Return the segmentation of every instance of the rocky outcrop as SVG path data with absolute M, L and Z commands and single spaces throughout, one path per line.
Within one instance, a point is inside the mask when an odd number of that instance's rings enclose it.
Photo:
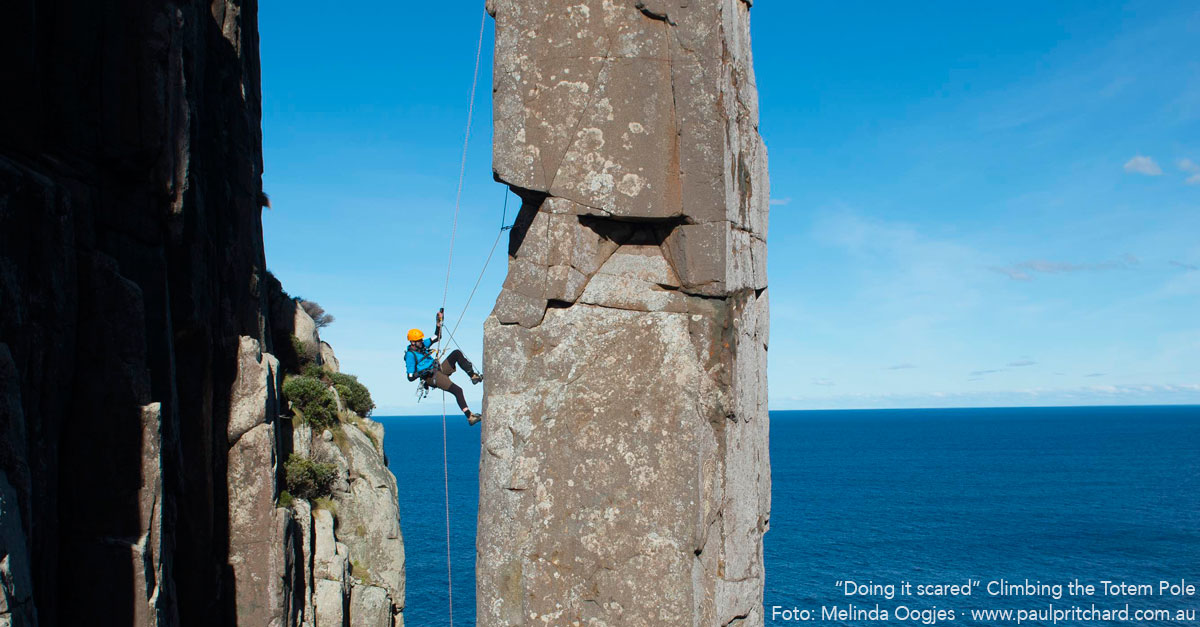
M 494 167 L 496 178 L 512 187 L 524 201 L 510 240 L 508 276 L 485 328 L 485 387 L 477 566 L 477 624 L 762 625 L 763 535 L 768 528 L 770 505 L 766 387 L 768 320 L 766 261 L 768 190 L 765 148 L 757 131 L 758 115 L 749 39 L 749 2 L 742 0 L 674 2 L 583 0 L 568 7 L 548 0 L 491 0 L 489 10 L 496 19 Z
M 311 515 L 311 521 L 303 525 L 303 545 L 311 546 L 310 561 L 305 563 L 307 580 L 311 580 L 311 596 L 304 599 L 305 607 L 310 608 L 301 624 L 320 627 L 327 624 L 341 625 L 343 620 L 356 627 L 402 627 L 405 589 L 404 554 L 397 503 L 395 479 L 382 464 L 382 458 L 363 431 L 353 425 L 344 425 L 345 440 L 325 440 L 319 435 L 311 443 L 314 459 L 329 460 L 339 469 L 339 483 L 325 509 L 315 509 L 306 501 L 298 500 L 293 508 L 298 519 Z M 296 437 L 309 437 L 310 430 L 296 430 Z M 377 424 L 361 418 L 364 428 Z
M 293 439 L 290 420 L 280 419 L 280 372 L 298 364 L 297 347 L 323 354 L 318 337 L 292 345 L 301 314 L 265 269 L 261 223 L 262 189 L 257 12 L 256 0 L 176 0 L 161 3 L 48 0 L 7 6 L 0 24 L 0 50 L 5 60 L 5 97 L 0 100 L 0 625 L 53 627 L 71 625 L 297 625 L 310 615 L 310 520 L 277 504 Z M 356 604 L 369 616 L 380 593 L 364 590 Z M 381 567 L 381 582 L 395 582 L 393 572 Z M 377 534 L 383 538 L 399 524 L 394 520 Z
M 303 576 L 307 590 L 301 602 L 304 608 L 300 624 L 313 627 L 348 624 L 357 627 L 402 627 L 405 592 L 405 556 L 400 524 L 396 479 L 387 468 L 383 447 L 384 429 L 379 423 L 357 415 L 338 400 L 341 422 L 329 429 L 314 429 L 309 424 L 299 423 L 293 431 L 293 452 L 300 457 L 333 467 L 336 473 L 329 499 L 316 503 L 297 498 L 291 508 L 300 528 L 300 542 L 304 549 Z

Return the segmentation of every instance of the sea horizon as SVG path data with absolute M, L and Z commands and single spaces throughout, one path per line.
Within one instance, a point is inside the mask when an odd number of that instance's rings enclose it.
M 1160 407 L 1171 408 L 1200 408 L 1200 403 L 1157 403 L 1117 404 L 1101 403 L 1103 404 L 1074 404 L 1016 405 L 984 405 L 901 407 L 863 407 L 841 408 L 826 407 L 791 409 L 768 408 L 768 413 L 773 414 L 804 412 L 898 412 L 931 411 L 1035 409 L 1062 409 L 1145 408 L 1156 408 Z M 370 416 L 372 420 L 418 418 L 442 418 L 442 413 L 375 413 Z M 449 420 L 460 420 L 460 412 L 448 410 L 444 416 Z
M 845 604 L 895 606 L 897 601 L 835 595 L 838 578 L 875 581 L 952 582 L 971 579 L 1050 580 L 1104 576 L 1134 580 L 1177 577 L 1200 579 L 1200 513 L 1188 505 L 1200 483 L 1200 404 L 964 408 L 771 410 L 772 515 L 764 541 L 765 581 L 764 603 L 768 625 L 788 622 L 771 618 L 772 607 L 825 607 Z M 446 625 L 446 531 L 440 414 L 419 416 L 379 416 L 386 429 L 385 449 L 400 486 L 400 510 L 408 563 L 407 619 L 422 625 Z M 456 414 L 446 422 L 455 624 L 474 623 L 474 548 L 478 490 L 479 436 Z M 973 604 L 972 609 L 1015 607 L 1015 597 Z M 958 616 L 959 625 L 991 624 Z M 813 620 L 818 624 L 864 624 Z M 1172 609 L 1180 602 L 1162 599 Z

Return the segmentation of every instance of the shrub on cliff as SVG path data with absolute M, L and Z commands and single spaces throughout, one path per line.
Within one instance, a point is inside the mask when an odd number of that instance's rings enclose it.
M 305 421 L 311 424 L 316 428 L 324 428 L 329 427 L 337 423 L 338 415 L 336 399 L 328 386 L 319 379 L 309 376 L 289 376 L 284 380 L 283 391 L 284 397 L 290 402 L 293 409 L 298 411 Z
M 300 374 L 317 379 L 323 379 L 327 372 L 320 366 L 313 362 L 310 362 L 303 366 Z
M 312 500 L 321 497 L 326 497 L 330 494 L 333 483 L 337 477 L 336 467 L 332 464 L 316 462 L 292 453 L 285 464 L 286 483 L 291 496 Z
M 300 370 L 307 367 L 307 365 L 314 364 L 317 357 L 316 349 L 307 345 L 297 336 L 293 334 L 290 337 L 292 350 L 295 357 L 296 364 L 292 371 Z
M 315 302 L 302 299 L 298 299 L 301 307 L 312 319 L 318 329 L 323 328 L 334 322 L 335 320 L 334 316 L 326 312 L 322 306 Z
M 354 375 L 330 372 L 325 375 L 335 388 L 347 407 L 361 416 L 368 416 L 374 409 L 375 405 L 368 389 Z

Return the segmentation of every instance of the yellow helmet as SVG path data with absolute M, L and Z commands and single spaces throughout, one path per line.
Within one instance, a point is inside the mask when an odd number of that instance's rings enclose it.
M 408 331 L 407 336 L 408 341 L 418 341 L 424 339 L 424 335 L 420 329 L 415 329 L 415 328 Z

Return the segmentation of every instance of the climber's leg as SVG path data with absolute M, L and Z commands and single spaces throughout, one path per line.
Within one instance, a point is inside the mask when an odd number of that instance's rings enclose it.
M 441 372 L 436 372 L 426 379 L 426 384 L 451 393 L 454 397 L 460 408 L 464 413 L 470 413 L 461 387 L 453 383 L 445 373 Z
M 472 383 L 477 384 L 482 381 L 483 376 L 477 373 L 469 360 L 467 360 L 461 351 L 456 349 L 450 353 L 442 363 L 440 369 L 443 374 L 450 375 L 456 371 L 456 366 L 460 367 L 468 374 L 471 379 Z

